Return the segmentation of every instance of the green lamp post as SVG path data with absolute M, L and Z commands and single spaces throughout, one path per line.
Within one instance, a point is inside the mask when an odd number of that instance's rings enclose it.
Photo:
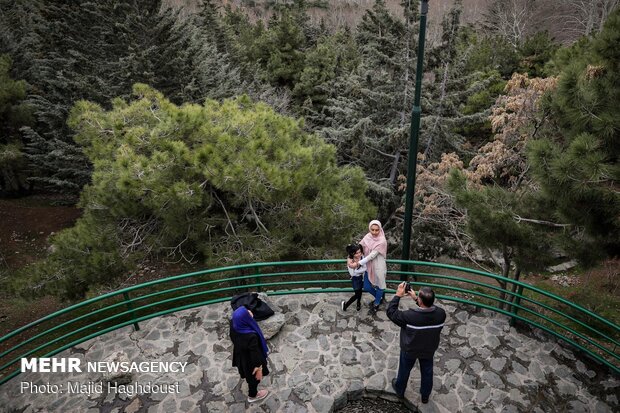
M 420 105 L 424 55 L 424 48 L 427 16 L 428 10 L 428 0 L 422 0 L 420 18 L 420 25 L 416 75 L 416 80 L 412 113 L 411 118 L 409 147 L 408 152 L 407 182 L 406 189 L 406 197 L 402 251 L 402 260 L 410 260 L 410 254 L 412 215 L 413 208 L 416 177 L 417 161 L 417 154 L 421 114 L 421 109 Z M 401 271 L 406 272 L 409 266 L 406 264 L 401 264 Z M 401 274 L 401 280 L 406 280 L 408 276 Z

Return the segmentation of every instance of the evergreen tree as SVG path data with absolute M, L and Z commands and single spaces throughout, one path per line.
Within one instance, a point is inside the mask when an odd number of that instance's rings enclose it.
M 408 37 L 413 37 L 413 30 L 407 31 L 405 24 L 389 13 L 384 2 L 377 0 L 372 8 L 366 12 L 357 28 L 356 42 L 359 46 L 360 63 L 356 69 L 340 77 L 333 87 L 333 97 L 329 99 L 325 109 L 325 125 L 321 127 L 321 134 L 330 142 L 337 146 L 340 160 L 344 163 L 354 163 L 363 167 L 370 179 L 376 182 L 383 181 L 392 186 L 395 182 L 397 169 L 401 162 L 400 154 L 406 147 L 406 135 L 412 90 L 403 80 L 413 72 L 412 67 L 416 57 L 406 53 L 405 48 Z
M 256 43 L 264 36 L 266 29 L 261 19 L 255 23 L 251 22 L 249 17 L 240 9 L 234 9 L 227 7 L 223 16 L 223 21 L 230 29 L 235 40 L 233 43 L 234 51 L 234 55 L 239 57 L 240 62 L 239 67 L 244 78 L 251 76 L 261 67 L 258 63 L 259 55 L 259 50 Z
M 177 28 L 184 45 L 184 54 L 188 60 L 189 70 L 189 77 L 184 89 L 189 96 L 185 101 L 202 102 L 206 99 L 221 99 L 235 96 L 247 91 L 247 81 L 242 81 L 239 50 L 236 46 L 232 27 L 228 26 L 220 16 L 219 11 L 214 3 L 206 0 L 202 5 L 199 13 L 191 17 L 183 24 Z
M 470 73 L 478 71 L 485 71 L 494 70 L 500 73 L 503 79 L 508 79 L 517 70 L 520 57 L 517 50 L 515 49 L 501 36 L 476 33 L 472 28 L 465 28 L 462 32 L 463 39 L 462 43 L 471 47 L 465 68 L 466 72 Z
M 63 294 L 79 296 L 92 286 L 108 280 L 146 257 L 163 257 L 215 265 L 321 256 L 349 241 L 373 214 L 373 208 L 363 196 L 365 183 L 362 171 L 353 167 L 336 166 L 334 148 L 315 136 L 303 132 L 300 121 L 279 115 L 267 106 L 244 97 L 219 103 L 211 100 L 202 105 L 188 104 L 176 106 L 148 86 L 138 84 L 133 88 L 137 99 L 131 102 L 116 99 L 112 110 L 106 111 L 96 104 L 82 101 L 73 109 L 69 124 L 78 132 L 76 138 L 95 167 L 92 183 L 84 188 L 80 203 L 85 212 L 75 227 L 62 232 L 52 239 L 58 250 L 33 275 L 41 284 L 50 279 L 57 280 L 47 287 Z
M 437 162 L 444 153 L 454 152 L 460 155 L 470 151 L 481 141 L 486 143 L 491 135 L 487 120 L 490 113 L 490 107 L 503 85 L 497 72 L 488 67 L 483 70 L 468 68 L 472 52 L 475 46 L 468 41 L 469 33 L 467 29 L 461 26 L 460 18 L 462 10 L 462 3 L 458 2 L 443 19 L 441 43 L 430 51 L 428 69 L 432 70 L 435 80 L 426 85 L 423 104 L 427 115 L 424 119 L 425 135 L 421 146 L 424 156 L 423 163 Z
M 544 77 L 546 74 L 545 67 L 560 46 L 550 37 L 548 30 L 542 32 L 538 32 L 533 35 L 528 37 L 519 48 L 519 52 L 522 57 L 519 67 L 519 72 L 526 72 L 531 78 L 536 77 Z
M 0 55 L 0 195 L 11 195 L 24 193 L 29 186 L 26 180 L 31 171 L 23 153 L 23 145 L 19 131 L 20 127 L 31 124 L 33 120 L 31 110 L 24 102 L 26 95 L 26 84 L 23 80 L 15 81 L 10 76 L 11 60 L 8 55 Z
M 323 37 L 316 46 L 307 53 L 305 61 L 305 66 L 293 91 L 293 95 L 299 103 L 304 105 L 303 113 L 313 122 L 321 122 L 322 115 L 321 110 L 326 103 L 328 98 L 333 97 L 333 86 L 337 79 L 348 74 L 357 67 L 359 60 L 359 55 L 355 41 L 349 31 L 341 31 L 331 36 Z
M 620 223 L 617 218 L 620 207 L 620 196 L 616 188 L 620 179 L 620 168 L 618 155 L 620 151 L 620 69 L 620 10 L 616 10 L 608 19 L 602 31 L 593 39 L 578 43 L 568 50 L 560 53 L 557 58 L 557 66 L 562 68 L 557 89 L 551 96 L 548 107 L 553 118 L 559 127 L 559 132 L 530 143 L 530 159 L 535 176 L 558 221 L 571 224 L 574 231 L 567 231 L 566 243 L 568 248 L 574 251 L 584 263 L 591 263 L 605 256 L 617 256 L 620 251 Z
M 336 62 L 336 53 L 334 45 L 327 38 L 307 53 L 305 61 L 305 66 L 300 75 L 299 81 L 295 85 L 293 93 L 296 99 L 302 103 L 309 99 L 311 105 L 323 105 L 326 101 L 330 91 L 326 87 L 335 76 Z
M 377 0 L 371 9 L 367 10 L 358 26 L 355 39 L 359 49 L 359 63 L 355 69 L 337 77 L 331 88 L 332 93 L 320 116 L 315 116 L 313 120 L 322 136 L 338 148 L 339 163 L 359 165 L 364 169 L 370 182 L 369 196 L 379 206 L 381 219 L 388 221 L 398 206 L 398 198 L 395 193 L 397 175 L 406 168 L 406 152 L 408 144 L 409 117 L 413 93 L 412 83 L 415 60 L 414 42 L 416 29 L 417 2 L 406 3 L 404 11 L 405 22 L 391 15 L 383 1 Z
M 468 184 L 465 175 L 455 170 L 451 175 L 448 184 L 458 206 L 467 210 L 466 229 L 477 245 L 490 251 L 489 256 L 494 257 L 493 251 L 500 251 L 501 262 L 497 262 L 504 276 L 518 281 L 523 271 L 542 269 L 552 261 L 550 245 L 553 245 L 553 234 L 548 227 L 522 221 L 517 218 L 540 213 L 541 211 L 532 212 L 539 203 L 527 188 L 511 191 L 496 185 L 475 188 Z M 513 298 L 502 291 L 499 296 L 500 301 L 506 299 L 511 302 Z M 505 290 L 508 282 L 498 280 L 499 285 Z M 505 308 L 505 303 L 499 302 L 499 308 Z M 516 285 L 513 285 L 512 291 L 516 291 Z
M 73 132 L 65 125 L 69 109 L 76 100 L 87 99 L 106 105 L 115 96 L 127 96 L 134 81 L 143 81 L 168 91 L 182 88 L 175 78 L 183 79 L 184 64 L 173 67 L 178 61 L 171 56 L 168 46 L 175 17 L 168 11 L 160 13 L 161 1 L 134 0 L 121 3 L 109 0 L 99 2 L 81 1 L 58 1 L 40 0 L 27 5 L 23 2 L 3 0 L 0 7 L 8 13 L 2 20 L 8 24 L 0 29 L 1 36 L 11 43 L 6 47 L 16 62 L 15 71 L 32 86 L 32 92 L 27 101 L 35 110 L 36 124 L 25 130 L 28 157 L 37 168 L 33 182 L 75 193 L 89 180 L 91 169 L 88 161 L 72 141 Z
M 273 86 L 287 87 L 289 91 L 293 89 L 304 67 L 304 52 L 306 48 L 306 39 L 301 26 L 293 13 L 287 9 L 279 14 L 274 14 L 269 23 L 269 27 L 256 42 L 254 52 L 257 62 L 262 69 L 266 81 Z

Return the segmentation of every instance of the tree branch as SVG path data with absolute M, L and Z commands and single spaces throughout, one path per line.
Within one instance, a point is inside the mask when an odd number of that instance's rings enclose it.
M 255 219 L 257 224 L 264 232 L 269 233 L 269 231 L 263 224 L 259 218 L 253 207 L 251 200 L 248 199 L 248 205 Z
M 548 221 L 543 220 L 531 219 L 521 217 L 518 215 L 514 215 L 513 218 L 517 222 L 519 223 L 524 222 L 537 224 L 549 226 L 554 227 L 558 227 L 563 228 L 573 226 L 570 224 L 560 224 Z

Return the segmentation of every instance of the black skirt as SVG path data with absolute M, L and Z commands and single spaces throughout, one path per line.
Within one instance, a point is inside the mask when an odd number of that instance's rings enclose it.
M 258 366 L 262 366 L 262 370 L 263 376 L 269 375 L 269 371 L 267 367 L 267 361 L 263 354 L 259 336 L 254 333 L 241 334 L 235 331 L 231 325 L 230 332 L 230 337 L 233 343 L 233 351 L 232 366 L 237 368 L 242 379 L 252 375 L 253 370 Z

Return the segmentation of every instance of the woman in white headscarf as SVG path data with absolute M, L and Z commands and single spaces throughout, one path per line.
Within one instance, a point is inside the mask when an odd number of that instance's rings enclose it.
M 363 248 L 364 258 L 358 263 L 361 265 L 367 264 L 368 268 L 368 275 L 364 280 L 364 289 L 374 296 L 370 311 L 373 315 L 378 309 L 379 305 L 382 301 L 386 287 L 386 282 L 387 266 L 386 262 L 387 250 L 387 241 L 381 224 L 379 220 L 374 220 L 369 223 L 369 231 L 360 242 Z

